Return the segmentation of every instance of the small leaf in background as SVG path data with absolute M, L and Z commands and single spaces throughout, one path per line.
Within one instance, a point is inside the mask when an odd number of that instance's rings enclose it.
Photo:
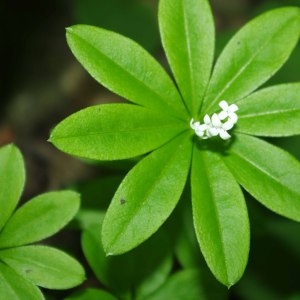
M 59 192 L 49 192 L 38 196 L 26 203 L 17 210 L 9 220 L 0 235 L 0 246 L 1 248 L 18 246 L 35 242 L 48 237 L 56 233 L 72 219 L 78 211 L 80 203 L 80 195 L 71 191 L 61 191 Z
M 135 295 L 135 299 L 144 299 L 146 295 L 150 294 L 160 286 L 164 282 L 171 271 L 172 263 L 172 254 L 170 250 L 170 244 L 167 233 L 161 230 L 143 244 L 130 252 L 119 256 L 111 256 L 107 257 L 103 249 L 100 237 L 101 228 L 101 224 L 95 224 L 84 231 L 82 237 L 82 247 L 85 255 L 90 265 L 100 282 L 111 290 L 120 297 L 130 297 L 133 292 Z
M 224 156 L 223 159 L 234 175 L 237 181 L 255 198 L 269 209 L 281 215 L 294 220 L 300 221 L 300 187 L 299 183 L 300 173 L 300 165 L 298 161 L 288 153 L 281 149 L 257 138 L 240 134 L 237 135 L 233 146 L 229 151 L 229 155 Z
M 232 101 L 236 101 L 249 94 L 272 76 L 283 64 L 286 61 L 299 40 L 300 30 L 300 26 L 299 9 L 290 7 L 277 9 L 267 12 L 251 21 L 242 28 L 229 42 L 221 54 L 216 63 L 208 89 L 205 100 L 206 113 L 210 113 L 217 105 L 217 103 L 223 99 Z
M 160 0 L 159 13 L 159 21 L 162 40 L 167 57 L 180 91 L 191 115 L 197 117 L 202 100 L 208 83 L 214 56 L 214 22 L 208 2 L 205 0 L 192 0 L 188 1 L 182 0 Z
M 84 281 L 85 277 L 85 273 L 83 268 L 75 259 L 63 252 L 57 249 L 45 246 L 33 246 L 31 245 L 4 250 L 0 250 L 0 260 L 4 262 L 28 280 L 41 287 L 52 289 L 68 289 L 78 285 Z
M 207 263 L 211 270 L 218 280 L 229 287 L 238 281 L 242 275 L 247 264 L 250 240 L 250 234 L 247 210 L 243 195 L 237 183 L 226 166 L 217 155 L 207 151 L 201 151 L 195 147 L 193 155 L 192 171 L 191 175 L 192 193 L 192 200 L 194 224 L 197 237 L 202 252 Z
M 18 202 L 23 191 L 25 180 L 25 170 L 24 165 L 23 158 L 18 148 L 13 145 L 8 145 L 0 148 L 0 210 L 1 214 L 0 223 L 0 231 L 14 210 Z
M 149 237 L 159 228 L 172 212 L 176 205 L 180 197 L 184 187 L 188 173 L 190 164 L 192 145 L 189 134 L 183 134 L 173 140 L 167 144 L 153 152 L 141 161 L 130 171 L 121 184 L 114 197 L 109 207 L 103 223 L 102 234 L 103 245 L 106 253 L 111 255 L 120 254 L 130 250 L 138 245 Z
M 90 74 L 94 78 L 108 89 L 130 101 L 145 107 L 158 111 L 167 110 L 170 115 L 174 115 L 183 119 L 187 119 L 187 114 L 180 96 L 176 88 L 171 79 L 159 63 L 139 45 L 133 41 L 116 33 L 92 26 L 82 25 L 77 25 L 67 29 L 67 41 L 74 55 Z
M 173 275 L 166 281 L 164 285 L 149 297 L 144 298 L 144 300 L 167 300 L 165 299 L 180 300 L 186 299 L 193 300 L 209 300 L 205 295 L 203 288 L 201 284 L 201 280 L 202 280 L 200 272 L 197 270 L 189 269 L 187 270 L 179 271 Z
M 100 160 L 111 160 L 131 158 L 148 152 L 160 146 L 169 140 L 175 135 L 186 129 L 186 123 L 171 117 L 167 117 L 162 113 L 152 111 L 139 106 L 127 104 L 110 104 L 93 106 L 82 110 L 70 116 L 57 125 L 51 134 L 50 141 L 58 148 L 70 154 L 86 158 Z
M 293 83 L 289 84 L 284 84 L 266 88 L 258 91 L 245 98 L 238 102 L 239 110 L 239 117 L 237 130 L 243 133 L 259 136 L 287 136 L 300 134 L 300 83 Z
M 66 298 L 63 299 L 65 300 L 118 300 L 117 298 L 105 291 L 99 289 L 91 288 L 87 288 L 87 289 L 77 292 Z
M 0 291 L 1 299 L 10 300 L 43 300 L 45 299 L 43 295 L 39 289 L 31 282 L 26 280 L 8 266 L 0 262 Z
M 117 298 L 105 291 L 98 289 L 91 288 L 87 288 L 87 289 L 77 292 L 72 295 L 67 297 L 68 298 L 64 298 L 64 300 L 118 300 Z

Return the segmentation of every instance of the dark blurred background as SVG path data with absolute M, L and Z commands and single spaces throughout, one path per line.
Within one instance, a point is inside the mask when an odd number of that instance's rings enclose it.
M 102 87 L 91 78 L 73 57 L 66 43 L 65 36 L 65 28 L 78 23 L 96 25 L 119 32 L 136 40 L 158 59 L 162 64 L 166 63 L 160 42 L 157 21 L 157 12 L 158 0 L 60 0 L 42 1 L 0 0 L 0 146 L 12 142 L 16 143 L 21 149 L 26 161 L 27 175 L 27 183 L 24 195 L 26 199 L 44 191 L 61 188 L 101 176 L 104 176 L 112 170 L 106 168 L 87 164 L 59 152 L 47 140 L 51 129 L 61 120 L 73 112 L 92 104 L 118 101 L 122 100 Z M 252 247 L 248 269 L 241 283 L 232 289 L 232 299 L 266 300 L 285 299 L 293 300 L 300 299 L 300 229 L 299 224 L 289 221 L 270 213 L 249 197 L 248 205 L 252 230 Z M 288 5 L 300 6 L 300 0 L 211 0 L 217 28 L 217 53 L 219 53 L 232 34 L 249 19 L 268 9 Z M 300 49 L 299 44 L 290 60 L 267 85 L 283 82 L 300 81 Z M 299 136 L 282 140 L 278 139 L 270 140 L 293 153 L 300 160 L 300 143 Z

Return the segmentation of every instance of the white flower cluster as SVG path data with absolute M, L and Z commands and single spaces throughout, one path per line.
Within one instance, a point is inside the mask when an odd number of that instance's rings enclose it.
M 198 121 L 194 122 L 194 118 L 190 122 L 190 126 L 195 132 L 197 136 L 203 139 L 207 139 L 219 135 L 222 140 L 228 140 L 231 136 L 227 131 L 233 128 L 238 119 L 236 112 L 238 109 L 238 105 L 234 104 L 229 105 L 226 100 L 222 100 L 219 104 L 222 110 L 219 114 L 215 113 L 210 117 L 207 113 L 204 117 L 204 123 L 202 124 Z

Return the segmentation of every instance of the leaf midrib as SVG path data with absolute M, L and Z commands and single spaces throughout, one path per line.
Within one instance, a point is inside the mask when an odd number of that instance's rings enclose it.
M 114 65 L 130 77 L 134 79 L 141 86 L 145 88 L 150 95 L 149 99 L 151 95 L 154 95 L 157 100 L 156 103 L 162 102 L 162 108 L 168 107 L 170 110 L 175 113 L 171 115 L 179 119 L 184 120 L 184 116 L 180 114 L 169 105 L 168 100 L 164 98 L 160 95 L 156 92 L 158 91 L 152 89 L 137 77 L 126 69 L 121 65 L 112 59 L 103 52 L 98 49 L 92 44 L 88 42 L 79 35 L 77 34 L 73 32 L 69 33 L 74 35 L 85 44 L 92 49 L 92 51 L 96 53 L 96 56 L 100 54 L 102 57 L 106 58 L 109 62 L 109 64 Z M 179 104 L 181 102 L 180 99 L 181 99 L 178 93 L 176 93 L 177 89 L 174 87 L 172 90 L 172 96 L 177 96 Z M 171 86 L 173 85 L 172 80 L 167 76 L 169 75 L 165 74 L 166 81 L 171 81 L 167 84 Z M 157 64 L 160 69 L 161 67 L 161 72 L 165 72 L 164 70 L 158 63 L 155 59 L 150 56 L 153 60 L 155 64 Z M 162 111 L 156 109 L 156 107 L 151 106 L 150 108 L 157 111 L 161 112 Z M 107 86 L 108 85 L 101 83 L 105 86 L 110 90 L 112 89 Z M 141 103 L 128 99 L 129 100 L 135 103 Z M 147 107 L 144 102 L 141 106 Z M 185 110 L 183 105 L 182 110 L 186 111 Z
M 112 248 L 115 243 L 118 239 L 119 237 L 122 233 L 127 231 L 127 229 L 137 214 L 141 209 L 144 205 L 145 203 L 147 204 L 148 200 L 147 202 L 148 197 L 152 192 L 153 188 L 148 188 L 146 193 L 143 195 L 145 195 L 143 201 L 138 201 L 139 205 L 136 206 L 133 214 L 130 214 L 134 216 L 133 217 L 129 219 L 129 218 L 125 220 L 129 220 L 129 222 L 123 222 L 122 230 L 118 231 L 118 232 L 114 237 L 114 238 L 110 244 L 110 248 Z M 171 163 L 177 155 L 178 155 L 176 151 L 173 151 L 171 156 L 168 156 L 168 158 L 167 162 L 165 161 L 164 167 L 161 169 L 160 173 L 156 173 L 156 176 L 151 187 L 153 187 L 157 186 L 157 184 L 161 179 L 165 173 L 165 170 L 169 168 L 171 164 Z
M 254 162 L 241 154 L 237 153 L 238 152 L 232 151 L 234 152 L 236 156 L 240 157 L 241 159 L 245 161 L 263 174 L 272 181 L 273 181 L 278 185 L 285 190 L 289 192 L 293 195 L 296 195 L 298 198 L 300 195 L 289 186 L 281 184 L 281 183 L 280 179 L 275 177 L 271 174 L 266 171 L 266 170 L 262 168 Z
M 84 132 L 81 134 L 62 136 L 56 136 L 54 131 L 54 136 L 49 140 L 67 139 L 81 137 L 97 136 L 110 135 L 121 135 L 136 132 L 157 132 L 157 130 L 164 129 L 180 129 L 179 133 L 184 131 L 187 129 L 182 126 L 178 126 L 166 125 L 164 126 L 159 126 L 159 128 L 151 127 L 136 128 L 125 130 L 117 130 L 119 131 L 113 130 L 109 130 L 98 132 L 87 132 L 89 133 Z
M 223 238 L 221 227 L 222 229 L 220 218 L 218 212 L 217 206 L 215 202 L 215 198 L 213 193 L 210 192 L 213 190 L 211 183 L 211 180 L 209 175 L 207 177 L 209 180 L 209 190 L 211 197 L 212 201 L 211 201 L 216 219 L 217 223 L 217 227 L 219 236 L 221 243 L 221 250 L 223 255 L 225 267 L 227 282 L 229 282 L 228 266 L 227 261 L 227 256 L 225 255 L 226 251 L 225 252 L 225 247 L 224 236 Z M 207 170 L 206 173 L 209 174 L 207 165 L 207 161 L 206 161 L 205 157 L 202 156 L 202 160 L 205 168 Z
M 244 119 L 251 118 L 259 116 L 266 116 L 280 114 L 284 114 L 291 113 L 300 112 L 300 108 L 294 108 L 296 109 L 290 108 L 292 109 L 287 109 L 277 110 L 269 111 L 265 112 L 251 113 L 243 115 L 239 115 L 239 119 Z
M 264 48 L 266 48 L 271 40 L 276 36 L 278 35 L 278 30 L 268 39 L 266 39 L 265 43 L 264 43 L 258 48 L 244 65 L 236 74 L 236 75 L 232 77 L 232 78 L 219 93 L 215 96 L 214 100 L 211 101 L 211 106 L 210 104 L 207 108 L 207 110 L 208 112 L 210 108 L 214 106 L 217 100 L 220 99 L 220 96 L 224 95 L 224 94 L 234 83 L 237 79 L 241 75 L 245 72 L 248 67 Z M 286 27 L 287 27 L 290 22 L 291 18 L 289 18 L 286 22 L 280 29 L 282 30 Z M 239 99 L 231 99 L 235 101 Z

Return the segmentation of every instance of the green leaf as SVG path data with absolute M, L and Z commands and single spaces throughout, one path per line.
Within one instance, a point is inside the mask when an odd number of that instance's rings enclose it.
M 219 281 L 229 287 L 238 281 L 242 275 L 246 266 L 248 257 L 250 237 L 247 210 L 243 195 L 238 185 L 226 166 L 217 155 L 208 151 L 201 151 L 195 147 L 193 158 L 191 178 L 193 212 L 194 224 L 197 237 L 201 250 L 208 265 L 212 272 Z
M 181 135 L 149 155 L 141 161 L 130 171 L 121 184 L 116 193 L 107 212 L 103 223 L 102 234 L 102 240 L 105 251 L 108 255 L 120 254 L 130 250 L 144 241 L 158 229 L 168 217 L 176 205 L 183 190 L 190 165 L 192 144 L 189 133 Z
M 26 203 L 14 213 L 14 215 L 10 218 L 0 235 L 0 248 L 9 247 L 14 247 L 35 242 L 48 237 L 56 233 L 70 221 L 78 211 L 80 203 L 80 195 L 71 191 L 62 191 L 60 192 L 51 192 L 40 195 L 34 198 Z
M 43 246 L 25 246 L 21 247 L 13 248 L 0 251 L 0 259 L 28 280 L 39 286 L 50 289 L 67 289 L 78 285 L 84 281 L 85 277 L 85 273 L 83 267 L 73 258 L 62 251 L 51 247 Z
M 134 289 L 135 299 L 144 299 L 145 295 L 152 293 L 159 286 L 163 283 L 171 271 L 172 263 L 172 254 L 170 250 L 170 243 L 167 233 L 160 229 L 156 234 L 134 250 L 119 256 L 106 256 L 102 245 L 100 233 L 101 231 L 101 224 L 95 224 L 84 231 L 82 237 L 82 248 L 89 264 L 101 283 L 108 287 L 121 298 L 131 295 Z
M 294 220 L 300 221 L 300 165 L 298 161 L 288 153 L 262 140 L 246 135 L 238 134 L 232 146 L 229 151 L 229 155 L 224 156 L 224 160 L 240 184 L 255 198 L 269 209 L 279 214 Z
M 239 109 L 238 113 L 239 117 L 237 130 L 240 132 L 260 136 L 287 136 L 300 134 L 300 83 L 294 83 L 290 84 L 284 84 L 263 89 L 245 98 L 238 102 Z
M 18 202 L 23 190 L 25 181 L 25 171 L 23 159 L 21 154 L 17 147 L 11 144 L 0 148 L 0 210 L 1 214 L 0 221 L 0 231 L 4 225 L 7 221 L 15 208 Z
M 262 84 L 268 79 L 283 65 L 298 42 L 300 31 L 300 11 L 298 8 L 289 7 L 272 10 L 256 18 L 243 27 L 229 42 L 221 54 L 216 64 L 208 89 L 205 100 L 206 113 L 213 112 L 217 104 L 220 100 L 224 99 L 231 103 L 236 101 L 246 96 Z
M 70 48 L 77 59 L 96 80 L 115 93 L 135 103 L 157 111 L 166 110 L 171 114 L 175 115 L 186 120 L 187 114 L 180 96 L 175 86 L 170 78 L 164 70 L 153 57 L 135 42 L 127 38 L 116 33 L 92 26 L 82 25 L 78 25 L 67 28 L 67 40 Z
M 210 74 L 214 55 L 214 22 L 208 2 L 204 0 L 161 0 L 159 8 L 159 19 L 162 41 L 172 70 L 174 74 L 181 93 L 189 110 L 194 117 L 197 117 L 198 112 L 206 89 Z
M 109 104 L 89 107 L 70 116 L 57 125 L 51 134 L 50 141 L 61 150 L 70 154 L 96 160 L 109 160 L 131 158 L 148 152 L 160 146 L 169 140 L 175 135 L 187 128 L 186 122 L 169 117 L 164 114 L 152 111 L 139 106 L 127 104 Z
M 0 291 L 1 299 L 14 300 L 45 300 L 40 290 L 34 285 L 30 282 L 26 280 L 13 270 L 11 268 L 0 262 Z
M 65 300 L 108 300 L 118 300 L 117 298 L 105 291 L 98 289 L 90 288 L 88 288 L 84 290 L 76 293 L 66 298 L 63 299 Z
M 184 299 L 193 300 L 200 300 L 198 299 L 204 300 L 209 299 L 205 295 L 201 282 L 201 277 L 199 271 L 191 269 L 187 269 L 189 270 L 180 271 L 171 276 L 165 284 L 152 295 L 143 299 L 148 300 L 167 300 L 165 299 L 180 300 Z

